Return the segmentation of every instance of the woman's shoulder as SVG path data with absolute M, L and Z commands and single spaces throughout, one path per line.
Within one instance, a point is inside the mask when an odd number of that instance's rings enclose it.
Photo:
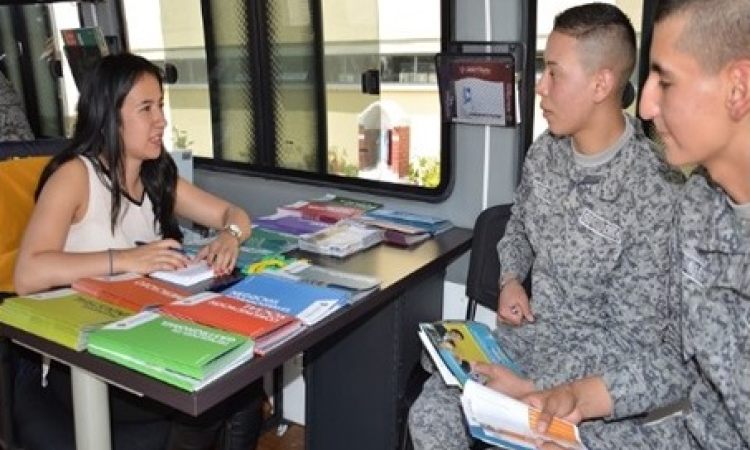
M 88 168 L 82 157 L 75 157 L 61 164 L 50 177 L 47 183 L 52 185 L 65 191 L 75 190 L 88 186 Z

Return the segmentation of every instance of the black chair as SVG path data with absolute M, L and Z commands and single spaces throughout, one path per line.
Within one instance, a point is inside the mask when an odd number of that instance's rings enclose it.
M 485 306 L 492 311 L 496 311 L 499 291 L 500 266 L 497 253 L 497 244 L 504 236 L 507 223 L 511 215 L 511 205 L 496 205 L 487 208 L 479 214 L 474 223 L 472 245 L 466 283 L 466 294 L 468 298 L 466 316 L 466 320 L 474 320 L 476 313 L 477 305 Z M 489 444 L 475 440 L 471 448 L 473 450 L 483 450 L 489 448 Z M 530 292 L 529 277 L 523 284 L 526 290 Z
M 498 289 L 500 270 L 496 246 L 505 233 L 506 226 L 511 214 L 511 205 L 494 205 L 481 212 L 474 222 L 473 237 L 466 283 L 466 294 L 468 299 L 466 315 L 466 320 L 474 320 L 476 312 L 477 305 L 482 305 L 493 311 L 497 310 Z M 524 286 L 530 291 L 528 282 L 524 282 Z

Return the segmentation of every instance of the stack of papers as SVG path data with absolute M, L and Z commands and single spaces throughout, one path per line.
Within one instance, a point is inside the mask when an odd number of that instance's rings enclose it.
M 151 273 L 150 277 L 166 281 L 175 284 L 183 286 L 190 286 L 215 277 L 215 273 L 212 267 L 204 260 L 202 260 L 189 264 L 185 268 L 169 271 L 159 271 Z

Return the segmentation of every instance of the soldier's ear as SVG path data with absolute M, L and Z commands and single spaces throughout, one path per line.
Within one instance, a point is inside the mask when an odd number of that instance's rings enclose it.
M 603 68 L 596 73 L 594 81 L 594 97 L 596 102 L 602 102 L 611 95 L 615 91 L 616 77 L 612 70 L 607 68 Z
M 736 121 L 740 121 L 750 115 L 750 59 L 743 59 L 731 64 L 728 73 L 728 81 L 729 85 L 726 104 L 730 117 Z

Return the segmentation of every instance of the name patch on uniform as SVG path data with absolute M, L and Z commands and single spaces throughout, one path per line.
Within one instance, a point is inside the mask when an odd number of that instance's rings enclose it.
M 546 203 L 551 204 L 551 188 L 538 180 L 533 180 L 533 194 L 541 200 Z
M 704 262 L 701 258 L 691 253 L 683 252 L 682 257 L 682 272 L 685 277 L 695 283 L 700 287 L 704 287 L 706 283 L 708 275 Z
M 593 232 L 602 237 L 613 242 L 620 243 L 622 232 L 621 227 L 611 222 L 596 214 L 586 207 L 579 218 L 579 223 Z

